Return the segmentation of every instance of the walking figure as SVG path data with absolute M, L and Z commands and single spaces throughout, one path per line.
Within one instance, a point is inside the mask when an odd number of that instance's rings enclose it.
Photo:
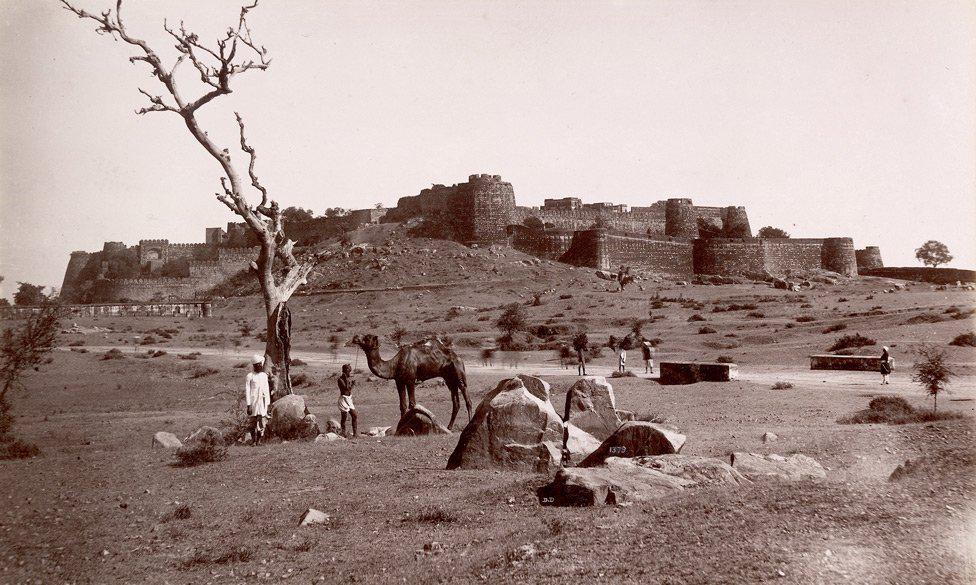
M 890 384 L 889 377 L 892 369 L 893 359 L 889 354 L 889 349 L 887 346 L 883 346 L 882 354 L 880 360 L 880 372 L 882 375 L 882 385 L 886 384 Z

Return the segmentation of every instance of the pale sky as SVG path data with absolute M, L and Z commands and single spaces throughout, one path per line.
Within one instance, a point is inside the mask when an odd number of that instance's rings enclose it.
M 231 148 L 236 144 L 235 108 L 247 119 L 251 143 L 259 150 L 258 173 L 283 206 L 360 208 L 395 201 L 434 183 L 458 183 L 473 173 L 498 173 L 513 184 L 519 204 L 539 205 L 545 197 L 575 195 L 587 200 L 643 205 L 672 196 L 690 197 L 700 205 L 746 205 L 754 231 L 765 224 L 782 227 L 797 237 L 852 236 L 857 247 L 880 245 L 886 265 L 917 265 L 913 249 L 929 238 L 946 242 L 962 269 L 976 266 L 976 2 L 950 1 L 528 2 L 265 2 L 250 17 L 251 29 L 274 59 L 270 71 L 248 73 L 236 80 L 235 93 L 208 105 L 201 116 L 211 136 Z M 202 242 L 205 228 L 236 219 L 214 199 L 220 171 L 173 113 L 133 114 L 146 103 L 136 88 L 159 89 L 144 65 L 127 63 L 133 48 L 94 33 L 94 22 L 77 20 L 54 0 L 0 0 L 0 271 L 6 296 L 18 280 L 60 286 L 70 250 L 99 250 L 103 242 L 165 237 L 174 242 Z M 238 2 L 126 1 L 128 29 L 172 58 L 176 54 L 162 30 L 162 19 L 181 20 L 207 40 L 236 20 Z M 115 5 L 107 0 L 76 0 L 91 12 Z M 184 93 L 191 94 L 193 68 L 185 65 Z

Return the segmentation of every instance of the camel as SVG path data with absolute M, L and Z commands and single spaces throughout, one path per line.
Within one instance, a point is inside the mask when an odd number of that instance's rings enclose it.
M 351 340 L 364 351 L 370 371 L 380 378 L 394 380 L 398 391 L 401 417 L 410 408 L 415 407 L 415 386 L 417 382 L 439 377 L 444 380 L 451 393 L 453 407 L 448 429 L 452 428 L 460 408 L 459 393 L 464 399 L 469 421 L 471 416 L 471 403 L 467 393 L 466 377 L 463 361 L 453 350 L 438 339 L 427 339 L 401 347 L 396 355 L 392 359 L 384 361 L 379 352 L 379 340 L 376 335 L 368 334 L 361 337 L 357 335 Z

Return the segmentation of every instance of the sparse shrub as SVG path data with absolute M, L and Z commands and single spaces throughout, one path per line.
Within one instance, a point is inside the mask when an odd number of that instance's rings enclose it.
M 38 446 L 32 443 L 24 441 L 15 437 L 13 440 L 0 442 L 0 460 L 6 460 L 23 459 L 38 456 L 41 452 Z
M 202 354 L 199 352 L 192 352 L 187 354 L 178 354 L 178 358 L 182 360 L 197 360 Z
M 417 514 L 403 518 L 402 522 L 409 522 L 427 524 L 443 524 L 456 522 L 460 519 L 457 514 L 443 509 L 439 507 L 427 507 L 420 510 Z
M 235 364 L 232 367 L 236 369 L 240 369 L 247 368 L 250 364 L 247 362 L 239 362 Z
M 725 355 L 721 355 L 716 358 L 716 362 L 718 363 L 722 363 L 727 364 L 735 363 L 735 361 L 731 356 Z
M 150 345 L 159 343 L 157 339 L 152 335 L 146 335 L 140 340 L 139 345 Z
M 219 437 L 208 434 L 188 445 L 185 445 L 177 450 L 175 454 L 178 466 L 185 467 L 220 461 L 227 457 L 227 449 L 221 437 Z
M 85 348 L 73 347 L 69 349 L 71 350 L 69 351 L 80 353 L 89 353 L 89 350 Z
M 550 534 L 554 536 L 562 534 L 567 526 L 570 524 L 564 519 L 560 518 L 554 518 L 556 519 L 549 520 L 547 524 Z
M 851 348 L 856 348 L 876 345 L 877 342 L 873 339 L 863 336 L 858 333 L 851 335 L 844 335 L 827 348 L 827 351 L 835 352 L 841 350 Z
M 701 315 L 696 313 L 696 314 L 691 315 L 687 320 L 689 322 L 697 322 L 706 321 L 706 319 Z
M 304 366 L 308 364 L 303 360 L 296 358 L 294 358 L 289 361 L 289 365 L 292 366 Z
M 765 318 L 765 314 L 762 312 L 758 311 L 754 311 L 747 314 L 748 317 L 761 319 Z
M 812 316 L 806 315 L 802 315 L 795 318 L 795 321 L 799 323 L 804 323 L 816 321 L 816 318 Z
M 102 355 L 100 359 L 103 360 L 109 360 L 124 359 L 125 357 L 122 351 L 117 348 L 112 348 Z
M 917 410 L 901 397 L 885 395 L 873 398 L 870 402 L 868 408 L 857 412 L 847 417 L 841 418 L 838 422 L 842 424 L 901 424 L 922 423 L 963 418 L 966 415 L 956 412 L 938 412 L 934 410 Z
M 844 297 L 840 297 L 837 302 L 848 302 L 848 298 Z M 870 297 L 868 298 L 872 298 L 874 297 Z
M 927 312 L 912 317 L 906 320 L 905 324 L 909 325 L 925 323 L 934 323 L 944 321 L 943 317 L 937 313 Z
M 627 370 L 623 372 L 617 371 L 612 372 L 610 376 L 612 378 L 635 377 L 635 375 L 631 370 Z
M 716 330 L 712 328 L 707 326 L 703 326 L 698 330 L 698 334 L 713 334 L 717 332 Z
M 953 346 L 964 347 L 976 347 L 976 332 L 970 332 L 962 334 L 955 337 L 949 344 Z
M 204 368 L 197 368 L 190 374 L 190 379 L 197 379 L 205 377 L 219 373 L 218 369 L 210 367 Z
M 168 355 L 166 351 L 162 350 L 156 350 L 148 352 L 148 357 L 155 358 L 161 357 L 167 355 Z
M 788 322 L 784 324 L 784 328 L 787 329 L 791 329 L 795 327 L 797 325 L 796 324 L 792 322 Z
M 574 295 L 570 294 L 562 294 L 557 297 L 561 300 L 565 300 L 572 299 Z
M 800 305 L 801 310 L 802 309 L 808 309 L 812 308 L 812 305 L 808 303 L 804 303 Z
M 84 340 L 75 340 L 70 342 L 66 345 L 69 347 L 78 347 L 86 345 Z
M 781 381 L 779 381 L 773 384 L 772 389 L 776 390 L 791 389 L 795 387 L 792 383 Z
M 168 522 L 176 520 L 184 520 L 189 519 L 192 515 L 192 508 L 187 504 L 181 504 L 181 505 L 164 515 L 161 522 Z
M 292 387 L 304 387 L 313 386 L 314 382 L 306 373 L 300 373 L 291 377 Z
M 831 325 L 827 327 L 822 330 L 822 334 L 827 334 L 838 331 L 845 330 L 847 327 L 847 325 L 843 323 L 836 323 L 838 324 Z

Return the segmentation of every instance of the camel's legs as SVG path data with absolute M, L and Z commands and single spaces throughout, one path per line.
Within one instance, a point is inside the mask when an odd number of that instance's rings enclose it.
M 460 407 L 459 392 L 456 383 L 450 383 L 449 388 L 451 393 L 452 403 L 452 414 L 449 423 L 447 427 L 449 430 L 453 429 L 453 426 Z
M 468 420 L 470 423 L 471 417 L 471 402 L 469 398 L 467 393 L 466 380 L 462 378 L 459 382 L 458 386 L 465 403 Z
M 409 397 L 409 408 L 411 409 L 416 406 L 415 393 L 415 382 L 411 381 L 406 383 L 406 385 Z
M 406 412 L 407 410 L 407 402 L 406 389 L 405 384 L 399 381 L 396 381 L 396 385 L 399 397 L 399 402 L 401 418 Z

